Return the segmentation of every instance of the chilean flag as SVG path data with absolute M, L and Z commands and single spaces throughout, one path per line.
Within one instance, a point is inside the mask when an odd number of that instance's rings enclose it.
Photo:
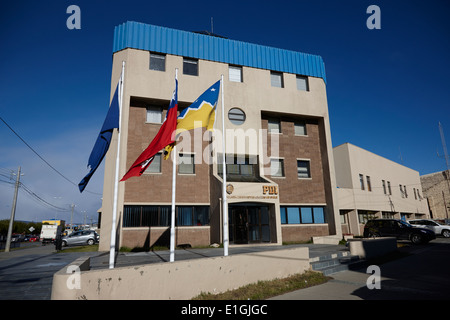
M 128 171 L 120 181 L 124 181 L 133 176 L 141 176 L 154 159 L 154 156 L 168 145 L 174 143 L 175 133 L 177 121 L 177 117 L 178 101 L 177 96 L 178 84 L 178 80 L 175 79 L 176 86 L 164 121 L 159 131 L 150 144 L 135 161 Z

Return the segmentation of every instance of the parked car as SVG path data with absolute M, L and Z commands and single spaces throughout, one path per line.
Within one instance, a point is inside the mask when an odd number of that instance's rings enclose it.
M 450 226 L 448 225 L 444 225 L 432 220 L 426 219 L 415 219 L 413 220 L 409 220 L 408 223 L 409 223 L 415 227 L 418 227 L 428 229 L 432 231 L 437 235 L 441 235 L 445 237 L 445 238 L 449 238 L 450 236 Z
M 64 246 L 75 245 L 92 245 L 99 242 L 99 235 L 93 230 L 79 230 L 81 231 L 76 231 L 72 233 L 69 235 L 62 237 L 62 245 Z
M 414 227 L 410 224 L 404 221 L 396 219 L 377 219 L 373 220 L 369 220 L 364 227 L 364 237 L 395 237 L 399 240 L 410 240 L 413 244 L 427 243 L 432 240 L 436 238 L 435 234 L 433 231 L 423 228 Z
M 34 242 L 39 241 L 39 237 L 34 235 L 26 235 L 24 239 L 24 241 L 30 242 Z
M 25 236 L 21 234 L 12 234 L 11 238 L 11 242 L 20 242 L 24 241 Z

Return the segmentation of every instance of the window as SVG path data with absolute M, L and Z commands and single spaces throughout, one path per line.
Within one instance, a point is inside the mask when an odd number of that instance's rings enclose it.
M 165 71 L 165 55 L 153 53 L 150 53 L 150 70 Z
M 269 119 L 268 122 L 268 129 L 269 133 L 281 133 L 281 129 L 280 120 L 276 119 Z
M 242 67 L 238 66 L 229 66 L 229 81 L 234 82 L 243 82 L 242 77 Z
M 282 88 L 284 87 L 283 78 L 283 74 L 278 72 L 271 71 L 270 76 L 271 74 L 271 86 L 274 87 Z
M 403 186 L 404 192 L 404 194 L 407 199 L 408 197 L 406 185 Z
M 153 161 L 151 163 L 147 168 L 145 171 L 145 173 L 161 173 L 161 158 L 162 154 L 161 153 L 157 153 L 154 157 Z
M 270 168 L 271 176 L 274 177 L 284 177 L 284 159 L 271 159 L 271 164 Z
M 161 107 L 149 106 L 148 108 L 147 106 L 146 121 L 148 123 L 162 123 L 162 109 Z
M 297 164 L 298 178 L 311 178 L 310 167 L 310 161 L 308 160 L 297 160 Z
M 298 136 L 307 136 L 306 125 L 305 121 L 298 121 L 294 123 L 295 135 Z
M 245 114 L 241 109 L 237 108 L 232 108 L 228 113 L 228 118 L 230 121 L 232 123 L 236 125 L 240 125 L 244 123 L 246 119 L 246 115 Z
M 374 213 L 366 211 L 358 211 L 358 215 L 359 223 L 361 224 L 365 224 L 370 220 L 376 219 L 376 215 Z
M 171 206 L 148 206 L 128 205 L 124 205 L 123 224 L 124 227 L 161 226 L 170 226 Z
M 194 154 L 184 154 L 180 153 L 179 156 L 178 174 L 195 174 L 195 171 Z
M 369 192 L 372 191 L 371 186 L 370 176 L 366 176 L 367 186 L 367 188 Z
M 311 224 L 326 223 L 325 216 L 325 211 L 324 207 L 319 207 L 297 206 L 280 206 L 281 224 Z
M 308 77 L 304 76 L 297 75 L 296 77 L 297 89 L 301 91 L 309 91 Z
M 260 182 L 265 181 L 259 175 L 259 169 L 257 156 L 250 156 L 226 155 L 226 159 L 227 181 L 234 182 Z M 222 154 L 218 154 L 218 160 L 219 162 L 217 167 L 219 176 L 222 177 L 223 173 Z
M 392 195 L 392 193 L 390 181 L 387 181 L 389 195 Z
M 403 198 L 405 198 L 405 195 L 401 184 L 399 184 L 399 187 L 402 199 Z
M 171 222 L 171 206 L 151 206 L 129 205 L 125 205 L 124 208 L 123 223 L 123 227 L 137 227 L 160 226 L 170 226 Z M 176 206 L 175 211 L 175 221 L 177 226 L 192 226 L 209 225 L 210 217 L 209 206 Z
M 359 177 L 361 190 L 365 190 L 364 183 L 364 178 L 362 174 L 359 174 Z
M 183 74 L 195 76 L 198 76 L 198 60 L 194 59 L 183 58 Z
M 299 208 L 297 207 L 288 207 L 287 210 L 288 219 L 286 220 L 291 224 L 299 224 L 300 222 Z
M 382 180 L 383 191 L 385 195 L 386 193 L 387 195 L 386 184 L 385 180 Z

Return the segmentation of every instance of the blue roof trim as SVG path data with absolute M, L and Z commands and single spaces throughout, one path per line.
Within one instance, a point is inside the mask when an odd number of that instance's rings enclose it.
M 126 48 L 131 48 L 157 52 L 175 55 L 244 66 L 303 75 L 321 78 L 326 81 L 325 67 L 322 58 L 319 56 L 238 41 L 178 30 L 135 22 L 127 22 L 115 27 L 114 36 L 113 53 L 117 52 Z

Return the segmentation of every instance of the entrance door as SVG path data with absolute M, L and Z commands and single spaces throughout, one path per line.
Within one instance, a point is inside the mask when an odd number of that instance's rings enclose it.
M 248 243 L 248 219 L 246 210 L 246 206 L 232 206 L 231 209 L 232 215 L 231 215 L 233 223 L 233 233 L 234 243 L 239 244 L 243 244 Z
M 257 243 L 264 242 L 270 242 L 269 206 L 262 206 L 254 204 L 240 204 L 238 205 L 230 205 L 229 209 L 230 213 L 230 218 L 231 220 L 229 224 L 230 228 L 230 235 L 233 237 L 229 240 L 233 240 L 235 244 Z

